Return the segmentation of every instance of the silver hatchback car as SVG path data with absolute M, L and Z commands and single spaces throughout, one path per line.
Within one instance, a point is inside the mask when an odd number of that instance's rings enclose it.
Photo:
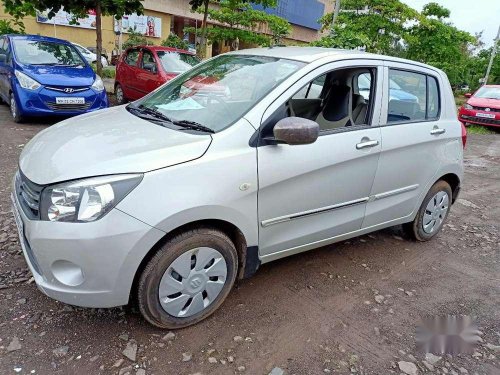
M 353 51 L 291 47 L 235 51 L 209 60 L 184 73 L 137 102 L 65 120 L 39 133 L 24 147 L 14 181 L 13 207 L 24 255 L 40 290 L 49 296 L 69 304 L 90 307 L 114 307 L 136 299 L 144 318 L 156 326 L 173 329 L 188 326 L 210 316 L 224 301 L 236 280 L 252 275 L 260 264 L 401 223 L 409 236 L 419 241 L 429 240 L 439 232 L 460 189 L 463 172 L 462 160 L 466 134 L 457 117 L 453 95 L 446 75 L 436 68 L 411 61 Z

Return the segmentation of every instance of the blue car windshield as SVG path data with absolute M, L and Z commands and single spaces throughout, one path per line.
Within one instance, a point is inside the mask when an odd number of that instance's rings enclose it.
M 18 62 L 22 64 L 35 65 L 77 66 L 83 66 L 86 64 L 73 46 L 67 44 L 45 41 L 40 41 L 25 39 L 15 39 L 13 42 L 14 51 Z

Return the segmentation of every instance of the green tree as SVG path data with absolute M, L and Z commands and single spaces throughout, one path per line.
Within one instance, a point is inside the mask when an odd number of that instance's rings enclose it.
M 19 33 L 23 34 L 25 31 L 25 27 L 23 22 L 23 18 L 26 14 L 30 14 L 35 12 L 34 3 L 29 1 L 15 3 L 11 0 L 4 0 L 4 10 L 12 16 L 12 19 L 6 20 L 0 20 L 0 34 L 12 34 Z
M 200 37 L 200 41 L 199 52 L 201 57 L 205 57 L 206 48 L 208 37 L 208 25 L 207 23 L 210 11 L 209 7 L 210 3 L 214 4 L 217 7 L 214 9 L 218 9 L 218 5 L 222 2 L 226 2 L 237 3 L 244 5 L 251 0 L 189 0 L 189 4 L 191 5 L 193 11 L 203 13 L 203 19 L 201 29 L 199 33 Z M 251 2 L 254 4 L 259 4 L 265 7 L 275 7 L 277 3 L 277 0 L 252 0 Z M 232 7 L 238 12 L 242 10 L 236 7 Z
M 127 31 L 128 36 L 127 40 L 123 43 L 122 48 L 125 49 L 132 47 L 138 46 L 147 45 L 149 44 L 147 38 L 142 34 L 131 28 Z
M 268 14 L 263 11 L 253 9 L 251 5 L 247 1 L 237 0 L 220 0 L 217 7 L 208 9 L 208 19 L 216 22 L 213 26 L 204 30 L 198 31 L 202 36 L 205 35 L 207 40 L 212 42 L 217 41 L 229 41 L 231 50 L 239 49 L 239 42 L 261 45 L 272 45 L 272 40 L 279 41 L 290 32 L 290 26 L 287 21 L 277 16 Z M 268 26 L 272 37 L 256 31 L 263 24 Z M 193 27 L 184 30 L 190 32 L 196 31 Z M 273 2 L 262 0 L 261 3 L 270 4 Z M 201 49 L 203 52 L 203 45 Z
M 186 50 L 190 47 L 189 46 L 188 42 L 182 39 L 178 36 L 172 33 L 171 33 L 166 39 L 161 42 L 161 45 L 167 47 L 175 48 L 179 49 Z
M 472 56 L 473 47 L 477 43 L 477 39 L 470 34 L 457 28 L 445 20 L 450 14 L 449 10 L 440 6 L 435 3 L 430 3 L 424 6 L 421 17 L 419 22 L 411 27 L 406 39 L 407 43 L 406 57 L 410 59 L 426 63 L 441 69 L 446 72 L 452 85 L 456 85 L 461 84 L 467 81 L 467 68 L 470 67 L 470 60 Z
M 84 18 L 88 13 L 88 11 L 95 11 L 96 15 L 96 54 L 101 57 L 102 51 L 102 16 L 110 15 L 120 18 L 124 15 L 133 13 L 142 14 L 143 10 L 143 6 L 140 0 L 36 0 L 2 0 L 8 13 L 21 18 L 27 15 L 35 16 L 36 9 L 41 10 L 49 9 L 49 18 L 53 17 L 63 6 L 65 11 L 73 14 L 74 18 L 72 22 L 76 24 L 78 18 Z M 97 70 L 98 74 L 102 75 L 102 66 L 101 59 L 97 58 Z
M 270 16 L 272 17 L 267 17 L 266 21 L 271 32 L 272 37 L 272 41 L 274 45 L 280 45 L 285 37 L 289 35 L 291 31 L 291 27 L 290 23 L 286 20 L 280 17 L 276 16 Z
M 398 0 L 342 0 L 340 12 L 332 28 L 333 15 L 330 13 L 323 16 L 320 20 L 323 30 L 330 30 L 329 34 L 313 44 L 326 47 L 347 48 L 361 47 L 370 52 L 390 54 L 395 54 L 401 50 L 401 45 L 404 41 L 411 23 L 418 19 L 420 13 Z

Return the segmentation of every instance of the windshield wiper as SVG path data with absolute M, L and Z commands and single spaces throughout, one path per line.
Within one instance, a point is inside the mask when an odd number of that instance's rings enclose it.
M 187 128 L 189 129 L 202 131 L 210 133 L 214 133 L 216 132 L 212 129 L 208 127 L 198 123 L 194 121 L 184 120 L 180 120 L 178 121 L 173 121 L 173 124 L 176 125 Z
M 144 106 L 142 103 L 141 105 L 137 106 L 130 106 L 133 108 L 138 111 L 152 116 L 163 121 L 167 121 L 173 123 L 172 119 L 171 119 L 156 109 Z
M 140 108 L 136 106 L 132 105 L 130 105 L 126 107 L 129 111 L 133 111 L 135 115 L 143 119 L 151 121 L 158 123 L 166 123 L 164 122 L 172 123 L 172 122 L 168 117 L 164 116 L 159 112 L 152 109 L 148 109 Z

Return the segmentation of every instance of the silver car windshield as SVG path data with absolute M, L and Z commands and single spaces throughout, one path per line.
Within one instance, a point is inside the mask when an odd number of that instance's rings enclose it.
M 238 55 L 222 55 L 200 64 L 144 98 L 131 104 L 132 107 L 155 112 L 176 123 L 196 123 L 215 132 L 225 129 L 239 119 L 260 100 L 285 79 L 305 65 L 305 63 L 284 59 L 260 56 Z

